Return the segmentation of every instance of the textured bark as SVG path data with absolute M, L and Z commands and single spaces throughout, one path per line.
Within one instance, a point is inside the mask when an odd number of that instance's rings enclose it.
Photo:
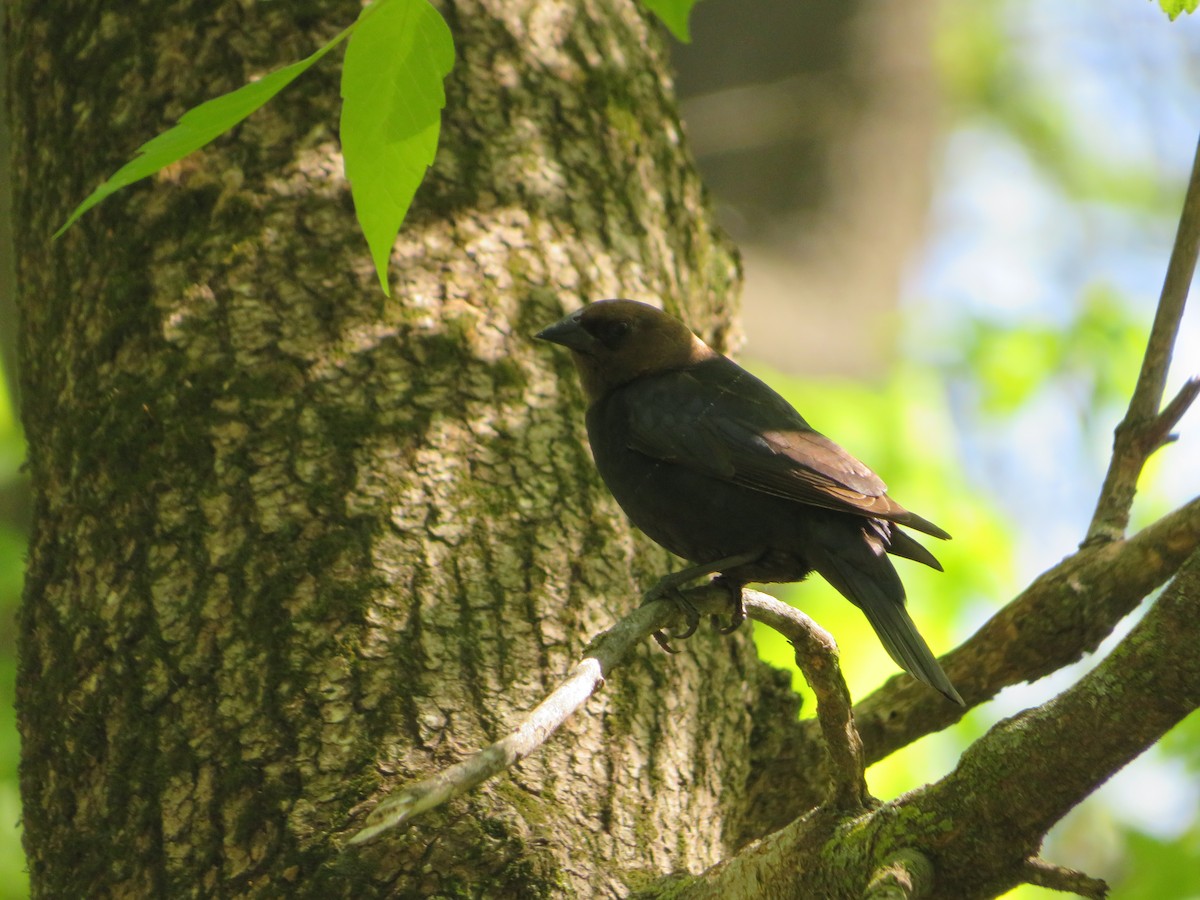
M 228 137 L 91 212 L 57 244 L 46 239 L 70 208 L 137 146 L 193 104 L 309 52 L 355 16 L 356 3 L 102 5 L 68 1 L 53 7 L 18 1 L 11 14 L 25 412 L 37 508 L 23 620 L 19 700 L 26 843 L 37 896 L 363 896 L 625 894 L 628 884 L 678 869 L 700 870 L 728 853 L 751 760 L 762 671 L 747 637 L 701 636 L 675 659 L 651 652 L 515 774 L 424 822 L 399 840 L 339 858 L 333 838 L 383 783 L 420 776 L 496 736 L 565 671 L 588 637 L 629 606 L 669 559 L 635 535 L 593 474 L 566 361 L 531 344 L 530 332 L 586 298 L 660 296 L 724 344 L 738 265 L 715 233 L 681 141 L 655 30 L 634 5 L 458 4 L 445 10 L 458 44 L 440 155 L 393 255 L 393 298 L 380 297 L 338 164 L 336 65 L 321 65 Z M 785 722 L 795 704 L 768 679 Z

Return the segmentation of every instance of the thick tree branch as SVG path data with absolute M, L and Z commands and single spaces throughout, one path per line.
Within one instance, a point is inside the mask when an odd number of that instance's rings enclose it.
M 522 760 L 543 745 L 556 730 L 600 688 L 613 670 L 627 661 L 638 645 L 680 617 L 676 603 L 663 599 L 639 607 L 589 644 L 586 654 L 563 683 L 526 716 L 516 729 L 500 740 L 435 775 L 386 796 L 368 815 L 366 825 L 347 840 L 350 845 L 364 843 L 466 792 Z M 829 802 L 834 808 L 850 811 L 861 810 L 870 800 L 865 784 L 862 745 L 854 726 L 849 693 L 838 664 L 838 650 L 831 636 L 800 611 L 765 594 L 744 589 L 743 598 L 747 616 L 781 632 L 796 647 L 797 661 L 818 698 L 818 716 L 832 763 Z M 698 613 L 714 615 L 728 610 L 729 598 L 726 588 L 708 584 L 681 592 Z
M 1009 685 L 1034 681 L 1075 662 L 1096 649 L 1118 623 L 1148 595 L 1168 581 L 1200 544 L 1200 498 L 1195 499 L 1126 540 L 1080 550 L 1043 574 L 985 624 L 968 641 L 942 659 L 945 670 L 970 705 L 981 704 Z M 943 728 L 960 718 L 956 709 L 926 702 L 917 685 L 896 677 L 860 704 L 855 713 L 872 763 L 921 736 Z
M 934 866 L 923 853 L 910 849 L 900 851 L 876 871 L 868 885 L 863 900 L 918 900 L 931 894 L 934 881 Z
M 905 796 L 899 806 L 920 808 L 936 819 L 946 815 L 958 824 L 942 858 L 956 860 L 969 842 L 1036 849 L 1048 829 L 1085 797 L 1200 705 L 1200 655 L 1195 652 L 1197 624 L 1200 619 L 1200 551 L 1195 551 L 1145 616 L 1111 654 L 1074 686 L 1042 706 L 1003 721 L 966 751 L 956 770 L 939 783 Z M 966 859 L 954 863 L 961 884 L 973 883 Z
M 1170 439 L 1170 433 L 1200 392 L 1200 380 L 1191 378 L 1171 403 L 1160 412 L 1169 366 L 1200 249 L 1200 149 L 1198 145 L 1172 252 L 1138 380 L 1125 419 L 1116 427 L 1113 456 L 1083 545 L 1119 540 L 1127 528 L 1138 479 L 1148 457 Z
M 758 897 L 758 885 L 769 884 L 778 896 L 856 897 L 896 871 L 897 847 L 909 852 L 908 860 L 930 859 L 934 875 L 906 865 L 904 881 L 933 885 L 932 897 L 960 900 L 989 897 L 1025 881 L 1082 890 L 1086 896 L 1104 896 L 1103 882 L 1040 862 L 1035 855 L 1046 832 L 1063 815 L 1200 704 L 1200 654 L 1195 653 L 1196 621 L 1200 620 L 1200 553 L 1197 549 L 1146 616 L 1098 667 L 1054 700 L 998 724 L 966 752 L 955 771 L 942 780 L 856 817 L 838 817 L 826 808 L 815 810 L 718 864 L 675 894 L 686 899 Z
M 956 650 L 942 658 L 944 668 L 971 708 L 989 699 L 1009 685 L 1036 680 L 1094 651 L 1117 623 L 1148 594 L 1165 584 L 1200 543 L 1200 501 L 1198 497 L 1124 541 L 1080 549 L 1043 574 Z M 868 766 L 927 734 L 939 731 L 961 718 L 962 708 L 930 701 L 929 691 L 908 676 L 899 673 L 855 706 L 854 714 Z M 789 755 L 760 760 L 747 791 L 760 791 L 759 782 L 796 797 L 799 807 L 820 804 L 826 758 L 820 749 L 820 724 L 809 720 L 796 723 Z M 777 817 L 787 811 L 776 810 L 776 818 L 755 823 L 750 830 L 759 836 L 788 822 Z

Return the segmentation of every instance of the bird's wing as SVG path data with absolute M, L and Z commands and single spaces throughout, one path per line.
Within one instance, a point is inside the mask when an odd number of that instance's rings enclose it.
M 785 400 L 756 377 L 722 356 L 696 366 L 640 379 L 620 389 L 629 427 L 629 447 L 639 452 L 757 490 L 808 505 L 890 520 L 945 539 L 949 534 L 886 496 L 886 486 L 872 471 L 832 441 L 813 430 Z

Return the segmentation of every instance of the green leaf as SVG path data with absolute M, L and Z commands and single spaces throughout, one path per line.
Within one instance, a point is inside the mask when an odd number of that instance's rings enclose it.
M 357 217 L 366 238 L 383 290 L 389 292 L 387 266 L 393 243 L 417 189 L 435 156 L 440 128 L 440 113 L 445 103 L 443 80 L 454 65 L 454 48 L 450 30 L 438 12 L 424 0 L 391 0 L 380 5 L 374 15 L 355 32 L 347 47 L 342 78 L 343 103 L 340 132 L 346 174 L 350 183 Z
M 691 42 L 688 22 L 691 10 L 698 0 L 644 0 L 646 7 L 658 16 L 676 38 L 683 43 Z
M 1185 12 L 1190 14 L 1196 11 L 1198 4 L 1200 0 L 1159 0 L 1159 5 L 1167 14 L 1169 18 L 1173 21 L 1178 17 L 1180 13 Z
M 205 102 L 184 113 L 177 125 L 150 140 L 139 148 L 135 157 L 99 186 L 74 210 L 66 221 L 52 236 L 56 239 L 88 210 L 118 190 L 149 176 L 205 145 L 232 128 L 263 105 L 347 37 L 368 14 L 369 8 L 364 9 L 357 21 L 307 58 L 277 70 L 232 92 Z

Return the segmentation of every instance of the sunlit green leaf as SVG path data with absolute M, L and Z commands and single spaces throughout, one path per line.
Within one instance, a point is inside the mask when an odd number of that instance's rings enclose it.
M 1159 4 L 1173 22 L 1181 13 L 1185 12 L 1190 14 L 1196 11 L 1199 0 L 1159 0 Z
M 71 214 L 54 235 L 56 239 L 87 211 L 115 192 L 155 173 L 205 145 L 232 128 L 266 103 L 347 37 L 357 27 L 357 21 L 308 57 L 271 73 L 234 91 L 205 102 L 184 113 L 177 125 L 158 135 L 138 149 L 135 157 L 94 190 Z M 368 10 L 364 10 L 358 21 L 362 21 Z
M 689 19 L 691 10 L 698 0 L 644 0 L 646 7 L 656 14 L 678 40 L 684 43 L 690 43 Z
M 345 168 L 351 187 L 357 217 L 364 233 L 384 292 L 388 291 L 387 264 L 396 235 L 437 148 L 441 110 L 445 104 L 443 81 L 454 65 L 454 47 L 450 32 L 440 14 L 424 0 L 389 0 L 355 32 L 347 47 L 342 80 L 343 104 L 340 129 Z

